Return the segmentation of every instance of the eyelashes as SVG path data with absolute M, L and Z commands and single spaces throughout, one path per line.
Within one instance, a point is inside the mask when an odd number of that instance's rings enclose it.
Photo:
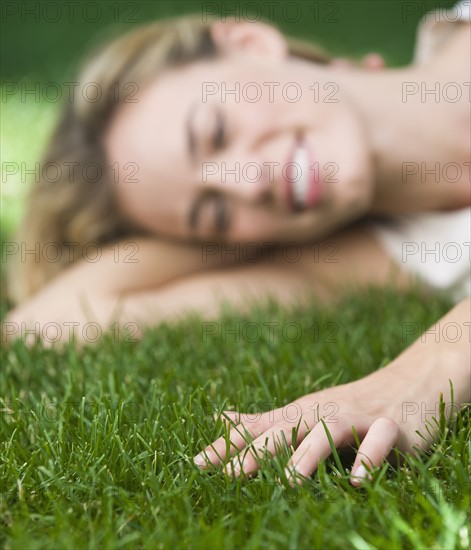
M 215 190 L 206 190 L 196 199 L 189 213 L 189 226 L 194 231 L 198 229 L 200 213 L 205 217 L 209 216 L 208 220 L 215 233 L 223 233 L 228 230 L 230 219 L 228 200 L 224 195 Z M 215 127 L 211 138 L 209 138 L 207 148 L 218 152 L 226 146 L 227 136 L 227 126 L 225 116 L 221 109 L 215 109 Z M 210 154 L 209 150 L 206 154 Z
M 226 198 L 219 193 L 213 192 L 210 196 L 213 203 L 215 215 L 215 230 L 218 232 L 223 232 L 227 231 L 229 224 L 229 211 Z M 213 140 L 213 144 L 214 150 L 218 151 L 226 147 L 227 129 L 226 121 L 223 113 L 219 109 L 217 112 L 217 117 L 216 128 Z
M 219 150 L 223 148 L 226 144 L 227 131 L 226 130 L 226 121 L 224 116 L 220 110 L 217 114 L 217 119 L 216 130 L 214 135 L 213 144 L 215 150 Z
M 190 211 L 189 216 L 189 226 L 194 231 L 198 229 L 200 215 L 214 217 L 214 231 L 217 233 L 222 233 L 228 230 L 230 218 L 229 209 L 226 197 L 215 191 L 207 191 L 198 197 Z
M 216 231 L 220 232 L 224 232 L 228 230 L 229 224 L 229 211 L 227 201 L 224 197 L 220 195 L 216 195 L 214 199 L 215 213 L 215 225 Z

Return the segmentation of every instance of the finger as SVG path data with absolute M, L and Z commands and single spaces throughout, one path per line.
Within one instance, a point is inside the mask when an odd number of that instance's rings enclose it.
M 236 425 L 231 428 L 228 435 L 229 439 L 229 446 L 228 439 L 226 434 L 217 439 L 214 443 L 208 446 L 200 453 L 194 457 L 194 463 L 203 469 L 210 464 L 219 465 L 225 462 L 232 456 L 244 448 L 255 438 L 259 436 L 273 425 L 276 411 L 272 411 L 262 414 L 249 415 L 243 414 L 240 416 L 243 422 Z
M 288 480 L 293 484 L 294 482 L 301 483 L 303 477 L 310 477 L 317 468 L 320 461 L 328 457 L 332 451 L 323 423 L 319 422 L 305 438 L 300 445 L 289 461 L 285 471 Z M 346 443 L 351 438 L 345 424 L 339 421 L 335 423 L 331 422 L 326 424 L 328 430 L 336 448 Z
M 230 429 L 229 434 L 229 443 L 226 434 L 220 437 L 210 445 L 205 448 L 204 450 L 194 457 L 194 463 L 203 469 L 212 464 L 216 466 L 220 465 L 226 461 L 229 457 L 234 455 L 246 446 L 253 436 L 253 432 L 246 428 L 245 429 L 243 424 L 238 424 Z
M 269 459 L 277 454 L 286 444 L 291 448 L 297 447 L 299 443 L 305 436 L 309 428 L 306 423 L 301 422 L 296 427 L 291 424 L 283 422 L 270 428 L 257 438 L 241 453 L 230 462 L 226 468 L 226 473 L 230 475 L 238 476 L 242 474 L 247 475 L 251 474 L 259 469 L 259 463 L 261 459 L 268 455 Z
M 219 418 L 223 421 L 229 422 L 235 425 L 243 422 L 245 419 L 251 421 L 255 421 L 260 418 L 260 414 L 249 414 L 241 413 L 237 411 L 230 411 L 226 410 L 219 413 L 214 413 L 213 417 L 216 422 Z
M 372 477 L 368 470 L 375 467 L 379 467 L 389 454 L 398 441 L 400 433 L 399 425 L 392 419 L 386 417 L 382 417 L 375 420 L 371 425 L 358 450 L 357 455 L 352 470 L 350 481 L 354 486 L 359 486 L 368 475 L 370 481 Z

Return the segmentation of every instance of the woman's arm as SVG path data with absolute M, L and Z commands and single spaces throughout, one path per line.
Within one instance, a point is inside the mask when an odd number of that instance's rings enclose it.
M 83 252 L 81 259 L 63 270 L 33 295 L 10 311 L 2 324 L 2 343 L 17 338 L 24 338 L 29 341 L 34 341 L 35 337 L 33 333 L 37 332 L 39 336 L 50 334 L 53 341 L 54 328 L 51 324 L 59 323 L 64 339 L 68 339 L 70 328 L 75 322 L 82 326 L 89 322 L 99 322 L 106 331 L 106 324 L 116 302 L 116 297 L 126 292 L 138 292 L 147 289 L 158 289 L 183 277 L 216 267 L 220 264 L 219 256 L 207 254 L 203 257 L 201 246 L 167 241 L 152 238 L 134 237 L 130 236 L 125 240 L 101 246 L 92 246 L 88 254 Z M 35 261 L 34 255 L 28 254 L 24 260 L 28 262 Z
M 461 405 L 471 401 L 471 298 L 460 303 L 388 366 L 356 381 L 303 396 L 292 404 L 260 415 L 241 414 L 229 410 L 222 414 L 234 425 L 230 432 L 231 447 L 227 446 L 225 437 L 221 437 L 195 458 L 195 463 L 204 468 L 211 464 L 220 465 L 233 457 L 225 470 L 236 475 L 250 474 L 258 469 L 258 462 L 265 452 L 276 454 L 284 435 L 289 445 L 297 448 L 287 465 L 286 474 L 292 484 L 312 475 L 320 462 L 332 453 L 326 431 L 327 427 L 336 448 L 354 444 L 353 426 L 362 441 L 352 468 L 351 482 L 357 485 L 387 458 L 394 446 L 404 453 L 427 448 L 432 442 L 436 425 L 432 418 L 439 419 L 440 399 L 442 395 L 445 406 L 445 414 L 449 419 Z M 300 425 L 295 439 L 291 430 Z M 336 414 L 324 414 L 332 411 L 333 402 L 336 406 Z M 453 325 L 453 334 L 446 329 Z M 454 393 L 452 400 L 450 382 Z
M 139 247 L 138 263 L 116 263 L 114 253 L 110 251 L 96 264 L 81 262 L 65 271 L 24 304 L 9 313 L 4 324 L 3 342 L 17 338 L 34 339 L 34 331 L 47 342 L 54 339 L 56 324 L 61 328 L 62 340 L 70 339 L 70 330 L 75 326 L 78 340 L 87 338 L 84 327 L 91 323 L 97 323 L 103 333 L 116 324 L 127 325 L 134 336 L 139 336 L 144 328 L 162 321 L 175 319 L 190 311 L 196 311 L 206 319 L 217 317 L 223 301 L 242 311 L 269 294 L 285 305 L 293 304 L 309 295 L 315 295 L 320 301 L 331 302 L 338 297 L 341 291 L 369 284 L 383 285 L 389 282 L 404 286 L 407 277 L 395 269 L 390 259 L 369 232 L 361 225 L 344 231 L 320 243 L 296 247 L 291 245 L 272 250 L 256 263 L 238 262 L 231 255 L 209 254 L 205 246 L 180 248 L 180 257 L 174 257 L 175 249 L 172 244 L 165 255 L 165 243 L 143 242 Z
M 316 286 L 312 284 L 306 272 L 296 264 L 285 266 L 267 261 L 209 270 L 204 273 L 194 272 L 185 277 L 177 277 L 166 284 L 152 285 L 154 277 L 151 270 L 155 260 L 146 257 L 140 265 L 116 266 L 111 256 L 102 258 L 101 264 L 89 264 L 81 262 L 62 273 L 26 302 L 8 313 L 3 323 L 2 343 L 19 338 L 29 343 L 42 339 L 46 343 L 56 343 L 56 334 L 60 331 L 61 337 L 58 341 L 70 341 L 75 334 L 76 341 L 93 342 L 95 333 L 91 324 L 98 325 L 100 334 L 116 329 L 117 325 L 129 329 L 132 339 L 140 336 L 145 328 L 163 321 L 175 320 L 191 311 L 199 313 L 206 319 L 217 317 L 221 302 L 229 303 L 240 311 L 268 293 L 286 305 L 294 302 L 297 295 L 315 292 Z

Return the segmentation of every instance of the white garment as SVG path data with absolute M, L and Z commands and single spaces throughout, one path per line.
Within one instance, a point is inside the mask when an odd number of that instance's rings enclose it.
M 471 294 L 471 207 L 451 212 L 436 212 L 394 217 L 390 222 L 373 222 L 370 226 L 375 236 L 393 260 L 405 270 L 417 276 L 431 287 L 437 289 L 449 290 L 456 302 Z M 471 0 L 463 0 L 449 10 L 438 10 L 427 13 L 418 29 L 414 61 L 421 64 L 428 61 L 440 49 L 457 27 L 458 22 L 471 22 Z

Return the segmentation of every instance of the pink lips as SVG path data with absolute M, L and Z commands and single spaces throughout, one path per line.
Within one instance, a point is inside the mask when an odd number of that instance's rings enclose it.
M 285 190 L 286 200 L 291 210 L 295 211 L 304 210 L 318 203 L 322 194 L 322 186 L 320 181 L 319 164 L 314 162 L 314 158 L 310 147 L 303 135 L 299 135 L 296 140 L 291 150 L 289 160 L 290 166 L 286 167 Z M 301 167 L 296 167 L 290 163 L 294 163 L 295 153 L 298 146 L 303 146 L 308 154 L 309 178 L 309 188 L 307 197 L 302 207 L 296 204 L 294 198 L 294 191 L 293 187 L 295 183 L 294 179 L 299 175 Z

